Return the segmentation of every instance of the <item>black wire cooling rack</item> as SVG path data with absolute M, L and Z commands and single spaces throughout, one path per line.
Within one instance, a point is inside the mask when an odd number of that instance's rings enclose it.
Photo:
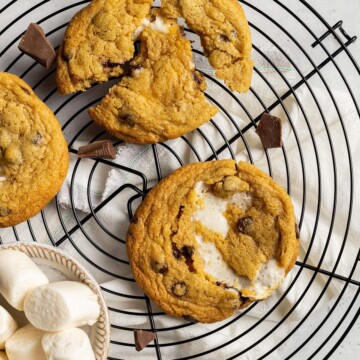
M 20 37 L 30 22 L 36 22 L 45 28 L 47 37 L 58 47 L 68 22 L 88 1 L 7 1 L 1 0 L 1 18 L 0 69 L 20 75 L 53 110 L 61 123 L 72 155 L 72 163 L 67 183 L 68 200 L 56 198 L 41 214 L 18 226 L 0 231 L 0 243 L 15 241 L 47 241 L 70 252 L 90 269 L 101 284 L 109 306 L 112 324 L 112 336 L 109 359 L 182 359 L 327 358 L 332 356 L 343 360 L 349 353 L 355 358 L 359 348 L 358 339 L 346 337 L 358 328 L 360 280 L 359 271 L 360 254 L 357 227 L 352 214 L 358 202 L 354 177 L 359 169 L 358 159 L 353 163 L 352 148 L 356 147 L 349 132 L 348 114 L 352 115 L 358 127 L 360 112 L 356 97 L 360 92 L 360 69 L 348 49 L 357 39 L 341 20 L 331 25 L 305 1 L 254 0 L 241 2 L 248 17 L 253 37 L 253 51 L 256 62 L 253 85 L 246 95 L 232 94 L 213 74 L 210 68 L 203 68 L 208 84 L 207 98 L 219 107 L 223 119 L 213 119 L 207 124 L 176 141 L 133 149 L 136 158 L 147 157 L 145 162 L 125 158 L 118 161 L 76 159 L 78 144 L 110 137 L 89 120 L 86 109 L 97 103 L 115 81 L 94 87 L 85 93 L 61 97 L 57 93 L 54 79 L 55 67 L 47 71 L 16 50 Z M 237 158 L 239 152 L 258 166 L 258 147 L 250 138 L 263 111 L 274 112 L 277 108 L 283 112 L 283 121 L 289 124 L 293 147 L 289 148 L 286 141 L 280 152 L 263 151 L 262 167 L 286 188 L 296 201 L 295 208 L 301 229 L 302 247 L 291 277 L 273 302 L 254 305 L 222 323 L 210 325 L 193 324 L 166 316 L 139 290 L 133 279 L 126 256 L 124 237 L 134 210 L 151 186 L 176 168 L 190 161 L 207 161 L 220 158 Z M 134 351 L 133 329 L 149 329 L 157 333 L 156 341 L 140 353 Z M 98 188 L 103 174 L 118 173 L 119 184 L 105 198 Z M 205 61 L 197 36 L 186 29 L 187 36 L 193 40 L 194 55 L 200 65 Z M 127 150 L 128 145 L 114 139 L 114 144 Z M 287 102 L 290 98 L 298 110 L 294 113 Z M 347 111 L 341 110 L 345 98 Z

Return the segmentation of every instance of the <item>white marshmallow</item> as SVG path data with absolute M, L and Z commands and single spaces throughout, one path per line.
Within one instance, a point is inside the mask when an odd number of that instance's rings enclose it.
M 11 305 L 18 310 L 23 311 L 24 307 L 24 302 L 27 295 L 35 288 L 42 285 L 50 283 L 45 275 L 27 255 L 19 251 L 13 250 L 0 250 L 0 292 L 8 302 Z
M 45 335 L 42 340 L 42 345 L 47 358 L 47 360 L 95 360 L 95 358 L 91 345 L 90 341 L 87 335 L 83 330 L 76 328 L 71 328 L 73 329 L 68 329 L 61 332 L 53 333 L 49 333 Z
M 18 327 L 17 324 L 11 315 L 1 306 L 0 307 L 0 350 L 6 349 L 5 348 L 5 343 L 8 338 L 16 331 Z
M 40 330 L 33 327 L 32 325 L 28 324 L 28 325 L 20 329 L 13 334 L 6 342 L 6 352 L 9 360 L 47 360 L 44 352 L 42 346 L 42 339 L 45 334 L 44 332 Z
M 25 301 L 25 314 L 30 323 L 34 326 L 45 331 L 60 331 L 65 329 L 87 325 L 93 325 L 97 320 L 100 314 L 100 307 L 95 293 L 86 285 L 82 283 L 71 281 L 60 281 L 36 288 L 29 294 Z
M 0 351 L 0 360 L 8 360 L 8 358 L 5 352 Z

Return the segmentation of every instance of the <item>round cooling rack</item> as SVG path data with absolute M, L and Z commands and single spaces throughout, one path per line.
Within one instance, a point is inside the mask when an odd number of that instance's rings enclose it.
M 40 24 L 51 42 L 58 48 L 69 20 L 90 1 L 21 0 L 0 0 L 1 14 L 0 70 L 16 74 L 28 82 L 41 99 L 53 110 L 61 124 L 69 146 L 71 161 L 68 177 L 59 195 L 40 214 L 20 225 L 0 231 L 0 244 L 15 241 L 34 241 L 51 243 L 73 255 L 88 268 L 100 283 L 108 304 L 112 323 L 112 336 L 109 359 L 243 359 L 322 358 L 354 359 L 359 351 L 360 272 L 359 225 L 357 219 L 360 209 L 358 179 L 360 175 L 359 119 L 360 69 L 349 50 L 357 38 L 341 19 L 332 25 L 305 1 L 263 0 L 242 1 L 252 32 L 255 67 L 251 89 L 247 94 L 232 93 L 217 79 L 203 54 L 198 37 L 186 28 L 187 37 L 192 40 L 196 68 L 206 76 L 208 87 L 205 96 L 221 110 L 210 122 L 179 139 L 151 146 L 134 146 L 112 138 L 90 120 L 86 110 L 99 102 L 116 80 L 92 88 L 86 92 L 63 96 L 58 95 L 55 82 L 55 67 L 46 70 L 16 49 L 21 36 L 31 21 Z M 228 320 L 214 324 L 195 324 L 167 316 L 143 294 L 133 279 L 126 255 L 125 237 L 131 216 L 151 186 L 185 163 L 230 158 L 252 162 L 269 174 L 288 191 L 292 198 L 301 232 L 301 247 L 296 265 L 278 291 L 264 302 L 256 303 Z M 283 147 L 264 151 L 254 131 L 263 111 L 281 117 L 283 126 Z M 111 138 L 119 154 L 115 161 L 84 159 L 77 158 L 77 147 L 96 140 Z M 144 329 L 156 332 L 157 339 L 140 353 L 135 351 L 133 329 Z

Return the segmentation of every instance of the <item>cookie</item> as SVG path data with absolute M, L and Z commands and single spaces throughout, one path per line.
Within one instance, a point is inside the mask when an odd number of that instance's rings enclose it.
M 167 313 L 193 321 L 208 323 L 222 320 L 230 316 L 237 310 L 248 306 L 251 302 L 267 298 L 276 289 L 293 266 L 298 253 L 299 243 L 295 231 L 295 217 L 292 203 L 286 192 L 267 175 L 252 165 L 242 162 L 238 164 L 232 160 L 221 160 L 203 163 L 194 163 L 181 168 L 157 184 L 149 193 L 134 215 L 127 236 L 127 252 L 135 279 L 147 295 Z
M 227 86 L 233 91 L 245 92 L 250 88 L 253 66 L 253 62 L 250 58 L 251 54 L 252 44 L 250 29 L 243 10 L 240 3 L 236 0 L 162 0 L 162 13 L 166 16 L 174 18 L 182 16 L 191 30 L 192 30 L 200 36 L 202 45 L 204 49 L 204 53 L 209 59 L 210 64 L 215 68 L 217 77 L 224 80 Z
M 142 21 L 149 13 L 152 0 L 93 0 L 90 4 L 75 15 L 66 30 L 64 40 L 57 58 L 57 81 L 58 89 L 61 94 L 66 94 L 81 90 L 84 91 L 96 82 L 106 82 L 109 78 L 119 76 L 124 73 L 123 65 L 134 56 L 134 50 L 135 30 L 141 25 Z
M 6 227 L 14 225 L 26 220 L 37 213 L 56 195 L 64 180 L 67 172 L 69 160 L 67 145 L 58 122 L 51 110 L 40 100 L 26 83 L 16 76 L 6 73 L 0 73 L 0 227 Z
M 143 26 L 137 31 L 141 42 L 139 55 L 131 62 L 132 71 L 130 76 L 124 76 L 118 84 L 111 88 L 108 94 L 97 107 L 89 109 L 89 114 L 93 120 L 113 135 L 125 141 L 140 144 L 155 143 L 178 137 L 198 127 L 208 121 L 219 110 L 206 102 L 203 92 L 206 88 L 206 84 L 202 75 L 196 71 L 192 58 L 191 44 L 183 35 L 176 21 L 161 17 L 158 10 L 153 10 L 150 18 L 143 22 Z

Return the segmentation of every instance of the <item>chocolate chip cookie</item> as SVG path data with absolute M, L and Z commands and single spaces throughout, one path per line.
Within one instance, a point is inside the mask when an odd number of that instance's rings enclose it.
M 0 228 L 15 225 L 30 218 L 42 209 L 56 194 L 60 188 L 67 172 L 69 159 L 67 145 L 58 122 L 51 110 L 40 100 L 26 83 L 16 76 L 6 73 L 0 73 Z
M 143 26 L 138 31 L 141 43 L 139 55 L 131 62 L 132 71 L 130 76 L 124 76 L 119 83 L 110 89 L 109 93 L 97 107 L 88 109 L 92 119 L 116 137 L 131 143 L 144 144 L 154 143 L 178 137 L 198 127 L 208 121 L 219 110 L 206 102 L 203 92 L 207 86 L 202 75 L 196 71 L 192 58 L 191 44 L 183 35 L 176 21 L 161 17 L 158 10 L 153 10 L 150 17 L 143 22 Z
M 295 217 L 292 203 L 286 192 L 267 175 L 252 165 L 241 162 L 237 164 L 232 160 L 220 160 L 211 162 L 190 164 L 176 171 L 153 188 L 135 213 L 127 235 L 127 251 L 135 279 L 149 297 L 169 314 L 200 322 L 209 323 L 222 320 L 232 315 L 236 310 L 246 307 L 253 301 L 265 299 L 276 289 L 293 266 L 298 253 L 299 243 L 295 229 Z
M 119 76 L 124 73 L 123 65 L 134 56 L 134 41 L 136 36 L 135 31 L 141 24 L 143 20 L 149 13 L 152 0 L 93 0 L 90 4 L 75 15 L 67 28 L 62 46 L 57 59 L 57 79 L 58 89 L 61 94 L 67 94 L 80 90 L 84 91 L 96 82 L 106 82 L 109 78 Z
M 210 64 L 215 68 L 217 77 L 224 80 L 228 87 L 233 91 L 246 92 L 250 87 L 253 65 L 253 61 L 250 59 L 252 46 L 251 35 L 249 26 L 243 10 L 240 3 L 236 0 L 162 0 L 162 13 L 166 16 L 173 18 L 182 16 L 191 30 L 192 30 L 200 36 L 205 55 L 209 58 Z

